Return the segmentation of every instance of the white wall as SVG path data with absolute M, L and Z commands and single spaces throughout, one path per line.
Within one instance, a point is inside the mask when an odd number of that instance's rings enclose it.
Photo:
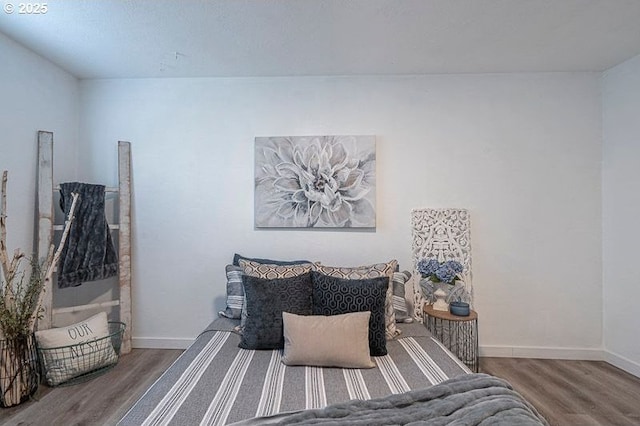
M 119 80 L 81 81 L 81 144 L 78 149 L 80 178 L 113 184 L 116 180 L 116 140 L 132 141 L 133 183 L 134 339 L 138 346 L 181 346 L 195 336 L 223 306 L 225 289 L 224 267 L 236 251 L 250 256 L 320 260 L 327 264 L 352 265 L 398 259 L 402 268 L 411 268 L 409 211 L 416 207 L 465 207 L 471 210 L 474 283 L 480 320 L 480 340 L 483 354 L 597 358 L 601 352 L 602 337 L 600 144 L 601 122 L 599 74 L 579 73 L 422 76 Z M 377 137 L 377 229 L 373 232 L 253 229 L 253 142 L 255 135 L 372 134 Z
M 37 152 L 37 130 L 54 131 L 54 177 L 57 181 L 74 179 L 76 172 L 77 141 L 79 125 L 79 88 L 77 79 L 41 57 L 24 48 L 0 33 L 0 170 L 8 170 L 7 207 L 8 247 L 11 253 L 17 247 L 30 255 L 34 247 L 33 242 L 35 216 Z
M 640 342 L 637 338 L 640 323 L 637 304 L 640 299 L 640 280 L 636 266 L 640 236 L 640 192 L 638 186 L 640 176 L 640 55 L 607 71 L 603 77 L 603 263 L 604 299 L 603 309 L 604 345 L 608 361 L 635 374 L 640 376 Z

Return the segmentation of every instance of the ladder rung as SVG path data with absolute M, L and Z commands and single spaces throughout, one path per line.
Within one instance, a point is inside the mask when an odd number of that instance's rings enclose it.
M 105 192 L 119 192 L 119 188 L 117 187 L 105 187 Z M 54 191 L 60 191 L 62 187 L 58 186 L 53 187 Z
M 64 229 L 64 225 L 54 225 L 53 227 L 54 231 L 61 231 Z M 112 230 L 119 230 L 119 224 L 109 224 L 109 229 Z
M 56 308 L 52 309 L 52 314 L 69 313 L 78 312 L 86 310 L 98 308 L 118 306 L 121 302 L 118 300 L 114 300 L 112 301 L 97 303 L 61 308 Z

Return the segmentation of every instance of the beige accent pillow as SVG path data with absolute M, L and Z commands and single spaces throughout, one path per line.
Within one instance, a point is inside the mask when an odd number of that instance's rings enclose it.
M 328 316 L 304 316 L 283 312 L 284 346 L 283 362 L 287 365 L 301 365 L 352 368 L 372 368 L 376 365 L 371 360 L 368 340 L 370 311 Z
M 317 262 L 313 266 L 316 271 L 329 276 L 345 279 L 363 279 L 385 277 L 389 277 L 389 285 L 387 291 L 385 302 L 385 323 L 386 331 L 385 335 L 388 340 L 396 337 L 400 334 L 400 330 L 396 326 L 396 321 L 393 300 L 393 274 L 396 270 L 398 264 L 397 260 L 392 260 L 386 263 L 382 263 L 363 266 L 349 267 L 336 267 L 323 265 Z
M 81 322 L 65 327 L 43 330 L 35 332 L 38 348 L 41 349 L 42 359 L 48 384 L 54 386 L 62 383 L 70 379 L 117 362 L 118 357 L 109 338 L 105 339 L 109 335 L 109 331 L 106 312 L 102 312 Z

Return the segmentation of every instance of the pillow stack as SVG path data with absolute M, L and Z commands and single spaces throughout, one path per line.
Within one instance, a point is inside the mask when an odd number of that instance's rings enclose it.
M 282 313 L 287 312 L 303 315 L 310 315 L 312 311 L 311 306 L 312 289 L 311 274 L 312 264 L 308 263 L 288 266 L 271 264 L 262 264 L 252 261 L 240 260 L 240 265 L 243 269 L 244 274 L 242 279 L 245 296 L 246 309 L 242 310 L 241 323 L 242 335 L 240 347 L 246 349 L 275 349 L 284 347 L 283 334 Z
M 290 265 L 296 265 L 310 262 L 304 260 L 294 261 L 285 261 L 257 258 L 249 258 L 236 253 L 234 254 L 233 263 L 225 268 L 227 280 L 226 291 L 227 289 L 227 306 L 225 310 L 219 312 L 219 315 L 231 319 L 241 319 L 243 306 L 245 302 L 244 297 L 243 282 L 242 284 L 243 269 L 240 265 L 241 260 L 258 263 L 283 266 Z
M 315 271 L 311 272 L 313 287 L 312 307 L 314 315 L 323 315 L 327 316 L 345 314 L 356 312 L 371 312 L 368 324 L 369 347 L 371 356 L 382 356 L 387 354 L 385 330 L 385 313 L 386 295 L 389 284 L 387 277 L 383 277 L 364 279 L 346 279 L 329 276 Z
M 366 368 L 373 367 L 370 357 L 386 355 L 386 340 L 396 337 L 400 332 L 395 326 L 396 312 L 400 313 L 398 320 L 408 318 L 406 304 L 401 304 L 398 298 L 410 274 L 397 272 L 397 261 L 350 268 L 329 266 L 303 261 L 277 261 L 268 259 L 248 258 L 235 254 L 234 265 L 226 266 L 227 284 L 227 307 L 220 315 L 229 318 L 241 319 L 241 341 L 239 346 L 246 349 L 271 349 L 284 348 L 283 362 L 290 365 L 309 365 L 332 366 L 347 368 Z
M 387 263 L 381 263 L 367 266 L 349 267 L 338 267 L 326 266 L 316 263 L 315 270 L 320 273 L 328 276 L 350 280 L 358 280 L 374 278 L 386 277 L 388 280 L 385 296 L 385 333 L 387 339 L 392 339 L 399 335 L 399 331 L 396 327 L 395 320 L 395 312 L 393 306 L 393 293 L 392 280 L 394 271 L 397 269 L 397 261 L 393 260 Z

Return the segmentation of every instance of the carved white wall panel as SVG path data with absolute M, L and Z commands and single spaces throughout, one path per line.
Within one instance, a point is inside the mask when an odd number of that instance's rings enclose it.
M 411 213 L 412 237 L 412 254 L 414 266 L 414 277 L 418 277 L 414 281 L 414 315 L 419 321 L 423 321 L 423 306 L 425 302 L 418 282 L 420 275 L 417 271 L 417 262 L 424 258 L 435 258 L 440 262 L 448 260 L 455 260 L 461 263 L 463 267 L 462 277 L 465 287 L 473 303 L 473 292 L 471 268 L 470 214 L 466 209 L 456 209 L 452 208 L 440 209 L 424 209 L 413 209 Z

